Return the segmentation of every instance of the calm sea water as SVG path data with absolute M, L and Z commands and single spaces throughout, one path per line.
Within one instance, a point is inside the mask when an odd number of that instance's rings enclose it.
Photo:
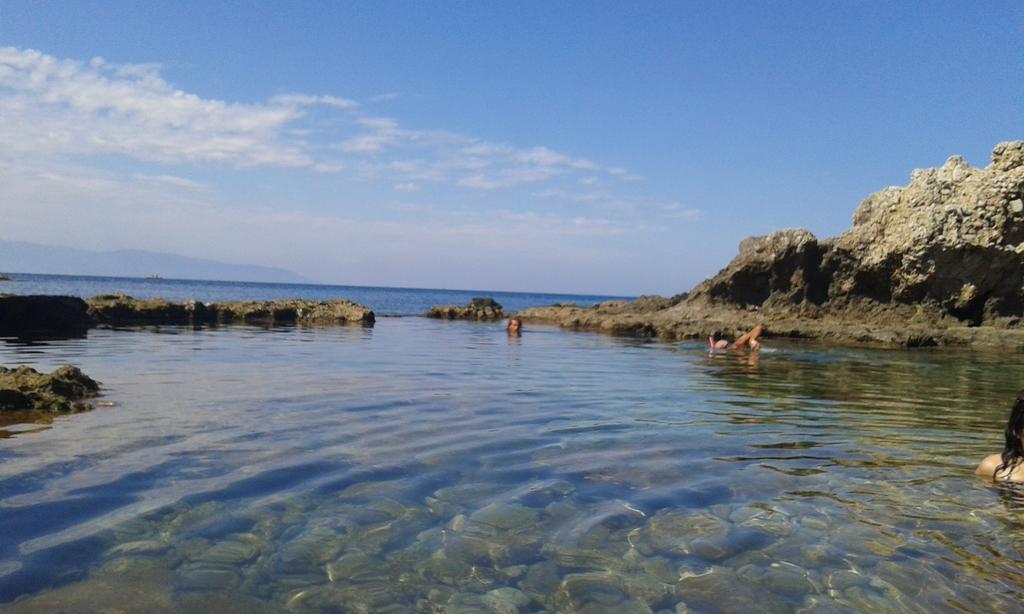
M 1017 611 L 1024 597 L 1024 512 L 1014 491 L 988 486 L 972 474 L 980 457 L 998 449 L 1010 400 L 1024 381 L 1024 355 L 995 353 L 843 350 L 777 343 L 761 355 L 708 354 L 702 345 L 624 339 L 533 327 L 520 338 L 508 338 L 500 325 L 398 318 L 363 327 L 94 330 L 84 340 L 0 344 L 0 364 L 27 363 L 46 370 L 71 362 L 103 382 L 108 407 L 39 424 L 10 424 L 0 429 L 0 611 L 258 612 L 446 612 L 585 611 L 590 612 Z
M 348 299 L 373 309 L 378 316 L 419 315 L 438 305 L 465 305 L 474 297 L 492 297 L 501 304 L 507 312 L 515 312 L 529 307 L 565 303 L 589 305 L 609 300 L 631 297 L 504 292 L 484 290 L 449 290 L 301 284 L 102 277 L 24 274 L 7 274 L 13 281 L 0 283 L 0 292 L 15 294 L 43 294 L 77 296 L 87 298 L 104 293 L 118 292 L 140 299 L 157 298 L 175 301 L 196 300 L 206 302 L 249 300 L 302 299 L 319 300 Z

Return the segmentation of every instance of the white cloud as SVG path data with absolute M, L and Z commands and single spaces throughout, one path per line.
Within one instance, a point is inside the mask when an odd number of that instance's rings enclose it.
M 159 64 L 112 64 L 98 57 L 86 62 L 58 58 L 35 51 L 0 47 L 0 142 L 6 144 L 2 155 L 52 157 L 57 156 L 88 157 L 114 154 L 156 164 L 189 165 L 216 163 L 231 167 L 259 166 L 304 168 L 323 173 L 354 173 L 354 178 L 386 181 L 386 185 L 431 182 L 447 183 L 469 189 L 494 191 L 545 181 L 561 176 L 603 172 L 622 178 L 634 177 L 620 167 L 604 168 L 590 160 L 561 153 L 544 146 L 524 147 L 487 141 L 447 131 L 404 128 L 397 119 L 367 114 L 356 101 L 338 96 L 289 93 L 275 96 L 262 103 L 242 104 L 204 98 L 174 87 L 162 78 Z M 313 106 L 333 115 L 330 122 L 318 122 Z M 381 94 L 372 100 L 391 100 L 398 94 Z
M 311 164 L 307 154 L 282 139 L 282 130 L 302 114 L 297 106 L 232 104 L 203 98 L 175 89 L 160 78 L 157 67 L 150 65 L 111 65 L 98 58 L 86 63 L 73 60 L 62 60 L 34 51 L 0 48 L 0 132 L 0 138 L 8 152 L 41 155 L 80 155 L 119 154 L 159 163 L 220 162 L 241 166 L 263 165 L 304 166 Z
M 303 94 L 288 94 L 276 96 L 270 99 L 271 103 L 281 106 L 290 107 L 296 107 L 320 105 L 333 107 L 341 109 L 354 109 L 360 105 L 356 102 L 348 99 L 332 96 L 323 95 L 321 96 L 311 96 Z
M 154 175 L 136 174 L 135 177 L 138 181 L 155 185 L 171 186 L 193 190 L 201 190 L 207 187 L 203 184 L 181 177 L 170 175 Z

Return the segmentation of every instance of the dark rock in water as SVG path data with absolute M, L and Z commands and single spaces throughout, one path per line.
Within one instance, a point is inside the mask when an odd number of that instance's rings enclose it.
M 99 384 L 81 372 L 78 368 L 71 366 L 63 366 L 49 374 L 40 373 L 26 365 L 11 369 L 0 366 L 0 410 L 28 410 L 79 411 L 91 408 L 84 400 L 96 396 L 99 390 Z
M 0 282 L 5 281 L 12 281 L 14 280 L 10 277 L 9 276 L 0 274 Z
M 82 299 L 68 296 L 19 295 L 0 295 L 0 335 L 23 336 L 34 336 L 62 335 L 77 336 L 84 335 L 93 322 L 88 314 L 88 306 Z
M 453 305 L 439 306 L 432 307 L 425 315 L 426 317 L 442 319 L 459 320 L 492 321 L 506 318 L 506 316 L 501 305 L 492 298 L 473 298 L 468 305 L 462 307 Z

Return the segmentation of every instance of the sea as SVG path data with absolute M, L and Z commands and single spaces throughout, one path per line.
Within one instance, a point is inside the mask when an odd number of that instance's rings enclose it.
M 1024 376 L 1024 355 L 1012 352 L 845 348 L 767 338 L 762 353 L 714 352 L 701 343 L 625 338 L 528 324 L 521 337 L 508 337 L 502 323 L 451 322 L 415 317 L 426 305 L 488 294 L 512 309 L 548 302 L 590 302 L 604 298 L 469 292 L 181 282 L 131 280 L 33 277 L 10 284 L 31 293 L 94 294 L 104 292 L 213 300 L 294 296 L 353 299 L 386 314 L 371 327 L 147 327 L 91 330 L 85 339 L 0 339 L 0 364 L 50 369 L 72 363 L 102 383 L 101 407 L 77 414 L 4 421 L 0 427 L 0 612 L 940 612 L 1019 611 L 1024 595 L 1024 496 L 1015 488 L 993 486 L 973 474 L 982 456 L 1001 450 L 1003 425 Z

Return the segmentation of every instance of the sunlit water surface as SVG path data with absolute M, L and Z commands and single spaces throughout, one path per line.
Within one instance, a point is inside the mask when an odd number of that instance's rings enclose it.
M 707 353 L 701 345 L 648 342 L 538 328 L 512 340 L 496 325 L 401 319 L 380 320 L 375 328 L 93 330 L 85 340 L 0 344 L 0 364 L 27 363 L 46 370 L 71 362 L 102 382 L 109 406 L 39 424 L 8 425 L 0 430 L 0 607 L 12 611 L 263 611 L 697 611 L 1012 611 L 1022 603 L 1024 513 L 1011 491 L 990 487 L 972 475 L 979 458 L 1000 448 L 1001 429 L 1015 391 L 1024 385 L 1024 357 L 1016 354 L 843 350 L 780 344 L 758 356 Z

